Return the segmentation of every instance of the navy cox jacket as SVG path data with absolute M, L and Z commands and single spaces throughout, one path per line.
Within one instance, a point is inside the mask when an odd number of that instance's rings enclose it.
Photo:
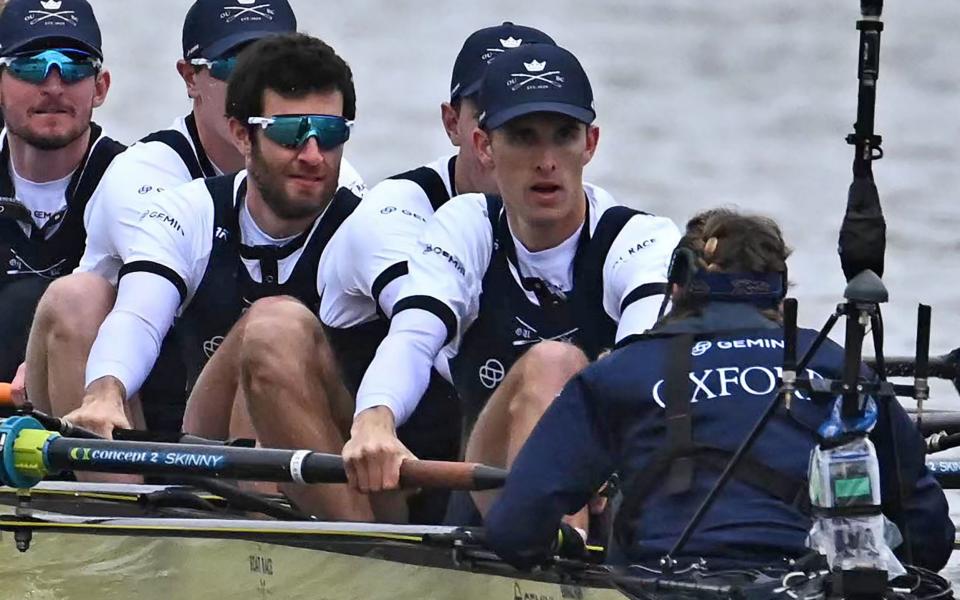
M 562 515 L 577 512 L 615 470 L 625 482 L 650 467 L 655 451 L 666 443 L 664 411 L 664 374 L 668 368 L 670 337 L 641 336 L 576 375 L 545 414 L 513 464 L 506 486 L 485 521 L 488 544 L 506 561 L 525 569 L 549 559 Z M 745 438 L 774 394 L 783 357 L 782 328 L 766 319 L 749 304 L 712 303 L 701 316 L 671 323 L 657 333 L 696 334 L 690 364 L 692 432 L 693 441 L 733 452 Z M 806 554 L 805 538 L 812 522 L 800 508 L 734 476 L 727 485 L 677 559 L 701 557 L 722 564 L 769 564 Z M 944 493 L 925 465 L 923 439 L 900 405 L 880 403 L 879 423 L 871 434 L 880 462 L 885 515 L 895 520 L 889 500 L 895 497 L 892 446 L 899 447 L 902 483 L 907 493 L 902 515 L 910 529 L 914 563 L 935 570 L 942 568 L 950 555 L 955 533 Z M 672 494 L 658 485 L 631 518 L 617 522 L 618 551 L 630 563 L 654 563 L 667 553 L 720 473 L 719 469 L 697 463 L 689 489 Z M 825 420 L 830 403 L 811 400 L 801 394 L 788 414 L 781 409 L 757 440 L 749 457 L 788 477 L 805 480 L 816 428 Z M 843 349 L 828 339 L 809 365 L 811 377 L 840 378 L 843 365 Z M 797 348 L 801 357 L 813 342 L 816 331 L 800 329 Z M 892 429 L 886 426 L 885 411 L 890 411 Z M 625 505 L 636 499 L 625 497 Z

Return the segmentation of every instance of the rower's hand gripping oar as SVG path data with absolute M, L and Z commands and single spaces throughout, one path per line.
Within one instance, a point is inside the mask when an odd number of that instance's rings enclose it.
M 0 381 L 0 407 L 11 410 L 16 414 L 32 416 L 43 425 L 45 429 L 57 432 L 64 436 L 77 438 L 96 439 L 100 437 L 95 433 L 84 428 L 72 425 L 69 421 L 48 415 L 40 411 L 35 410 L 29 402 L 19 407 L 13 402 L 12 391 L 12 384 Z
M 0 483 L 17 488 L 32 488 L 46 476 L 65 471 L 82 471 L 150 475 L 185 475 L 245 480 L 302 483 L 347 483 L 342 457 L 338 455 L 324 454 L 310 451 L 189 444 L 160 443 L 69 438 L 45 429 L 37 419 L 26 416 L 6 418 L 0 425 Z M 482 490 L 502 487 L 506 477 L 506 470 L 472 463 L 409 460 L 401 465 L 401 485 L 405 487 L 443 488 L 458 490 Z

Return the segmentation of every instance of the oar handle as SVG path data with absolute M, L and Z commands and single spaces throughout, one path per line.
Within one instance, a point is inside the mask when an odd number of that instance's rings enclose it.
M 439 488 L 457 490 L 486 490 L 502 487 L 506 479 L 506 470 L 475 463 L 453 462 L 422 460 L 407 460 L 402 463 L 400 471 L 402 487 L 412 487 Z
M 12 391 L 12 387 L 10 383 L 0 382 L 0 406 L 13 406 Z

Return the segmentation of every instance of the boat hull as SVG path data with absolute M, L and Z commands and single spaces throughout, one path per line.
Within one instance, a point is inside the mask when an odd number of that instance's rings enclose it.
M 621 600 L 626 597 L 610 587 L 600 567 L 559 568 L 528 574 L 514 570 L 477 545 L 463 544 L 454 528 L 317 522 L 285 522 L 244 519 L 151 517 L 135 500 L 151 489 L 120 488 L 46 484 L 33 492 L 29 505 L 20 503 L 12 489 L 0 490 L 0 597 L 37 600 L 111 600 L 240 599 L 369 600 L 406 598 L 536 600 Z
M 20 554 L 9 539 L 0 551 L 0 579 L 3 597 L 60 600 L 118 600 L 125 599 L 162 600 L 200 598 L 322 600 L 424 598 L 555 600 L 620 600 L 625 597 L 611 590 L 412 564 L 390 560 L 233 539 L 153 538 L 138 536 L 105 536 L 95 534 L 37 531 L 30 550 Z

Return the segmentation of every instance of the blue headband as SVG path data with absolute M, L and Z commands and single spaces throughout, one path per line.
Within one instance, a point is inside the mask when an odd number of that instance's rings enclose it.
M 786 295 L 786 272 L 766 273 L 733 273 L 698 271 L 690 281 L 687 291 L 692 296 L 718 302 L 746 302 L 765 308 L 775 308 Z

